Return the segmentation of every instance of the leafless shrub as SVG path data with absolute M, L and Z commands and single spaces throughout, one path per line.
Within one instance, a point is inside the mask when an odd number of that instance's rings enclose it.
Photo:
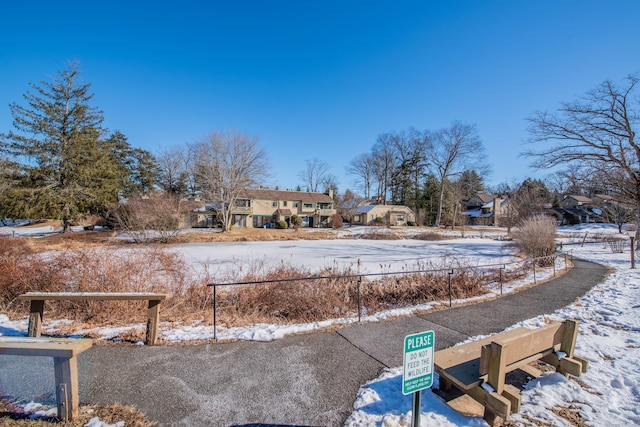
M 526 256 L 533 258 L 546 257 L 555 253 L 556 249 L 555 245 L 556 219 L 545 216 L 536 216 L 524 219 L 515 231 L 514 236 L 517 245 Z M 543 258 L 538 264 L 548 266 L 553 262 L 552 258 Z
M 10 250 L 1 247 L 5 239 L 0 239 L 0 307 L 4 312 L 27 313 L 27 303 L 17 301 L 17 296 L 30 291 L 59 292 L 173 292 L 174 298 L 164 303 L 163 316 L 189 317 L 204 307 L 209 298 L 204 286 L 206 279 L 197 277 L 179 256 L 156 247 L 114 248 L 84 248 L 38 254 L 23 252 L 12 256 Z M 67 317 L 87 322 L 101 322 L 130 321 L 134 319 L 144 320 L 145 302 L 115 301 L 51 301 L 46 304 L 47 317 Z
M 447 240 L 447 237 L 439 233 L 438 233 L 431 231 L 426 231 L 428 232 L 424 232 L 414 235 L 412 238 L 416 240 L 433 241 Z
M 360 239 L 377 240 L 403 240 L 402 236 L 401 236 L 396 233 L 383 229 L 374 229 L 360 235 Z
M 626 244 L 626 240 L 623 240 L 619 238 L 611 236 L 607 236 L 603 238 L 603 242 L 609 247 L 613 254 L 614 253 L 623 253 Z
M 155 241 L 166 242 L 173 240 L 179 232 L 180 218 L 180 202 L 174 198 L 166 196 L 154 196 L 147 199 L 133 199 L 118 206 L 111 214 L 112 220 L 117 228 L 124 230 L 137 243 L 147 243 Z

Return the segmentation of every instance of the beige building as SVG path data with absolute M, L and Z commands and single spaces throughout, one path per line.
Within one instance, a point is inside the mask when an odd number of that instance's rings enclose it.
M 410 222 L 415 223 L 415 214 L 409 207 L 400 205 L 384 205 L 379 204 L 375 205 L 367 205 L 358 207 L 355 212 L 352 222 L 355 225 L 372 225 L 377 218 L 382 218 L 386 226 L 405 226 Z
M 236 201 L 236 206 L 232 212 L 233 216 L 232 223 L 233 227 L 242 228 L 273 228 L 278 221 L 283 220 L 290 224 L 292 215 L 298 215 L 302 220 L 302 227 L 321 227 L 326 226 L 331 215 L 337 213 L 334 204 L 332 190 L 328 194 L 313 192 L 291 191 L 260 189 L 245 189 Z M 215 227 L 217 223 L 217 211 L 221 205 L 213 203 L 196 210 L 191 216 L 190 227 Z
M 467 224 L 472 225 L 482 225 L 501 226 L 509 214 L 508 210 L 509 199 L 491 194 L 477 194 L 466 203 L 466 210 L 461 214 L 467 218 Z

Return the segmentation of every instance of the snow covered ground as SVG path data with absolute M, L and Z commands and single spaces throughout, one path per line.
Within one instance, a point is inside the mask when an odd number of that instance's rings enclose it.
M 532 419 L 555 426 L 576 426 L 567 419 L 556 414 L 552 409 L 567 408 L 581 417 L 588 426 L 619 426 L 640 425 L 640 300 L 640 269 L 630 269 L 630 254 L 628 244 L 624 253 L 614 253 L 604 243 L 564 246 L 578 257 L 610 266 L 614 271 L 606 280 L 574 304 L 549 315 L 530 319 L 515 326 L 538 327 L 548 320 L 577 319 L 581 323 L 576 353 L 589 360 L 589 371 L 579 378 L 580 382 L 566 379 L 562 375 L 550 373 L 529 382 L 522 394 L 522 409 L 510 419 L 519 425 L 532 425 Z M 345 426 L 408 426 L 411 421 L 411 396 L 401 395 L 402 371 L 400 367 L 385 372 L 378 378 L 361 387 L 353 411 Z M 442 399 L 429 390 L 423 390 L 421 406 L 421 426 L 487 426 L 482 418 L 463 416 L 446 405 Z M 584 226 L 558 230 L 567 236 L 565 242 L 579 242 L 586 233 L 615 233 L 616 229 L 606 226 Z
M 578 302 L 555 313 L 526 321 L 517 326 L 538 326 L 550 319 L 577 318 L 581 323 L 576 353 L 589 359 L 589 372 L 580 377 L 580 383 L 555 374 L 549 374 L 530 382 L 522 395 L 523 403 L 521 412 L 512 416 L 514 421 L 530 425 L 526 420 L 535 419 L 556 426 L 572 426 L 568 420 L 555 414 L 551 409 L 565 407 L 580 414 L 587 425 L 640 425 L 640 368 L 637 363 L 640 358 L 640 270 L 631 270 L 628 244 L 624 253 L 614 253 L 605 243 L 579 245 L 586 233 L 591 235 L 616 234 L 616 227 L 591 225 L 558 230 L 566 249 L 576 256 L 610 266 L 614 270 L 604 283 L 596 287 Z M 201 245 L 185 245 L 180 249 L 192 264 L 204 269 L 217 264 L 216 258 L 237 268 L 241 254 L 252 251 L 258 256 L 268 253 L 269 259 L 301 266 L 313 270 L 336 264 L 347 267 L 360 260 L 360 271 L 378 271 L 382 268 L 406 268 L 426 256 L 445 257 L 454 253 L 475 265 L 507 262 L 512 258 L 506 243 L 490 239 L 480 239 L 471 232 L 468 238 L 442 242 L 400 241 L 367 241 L 339 240 L 314 242 L 324 248 L 321 257 L 312 242 L 298 241 L 230 245 L 213 250 Z M 401 367 L 385 371 L 379 378 L 362 386 L 346 426 L 410 426 L 412 397 L 401 394 Z M 218 337 L 222 339 L 273 340 L 290 333 L 313 330 L 335 323 L 350 323 L 355 319 L 334 319 L 330 321 L 301 325 L 255 325 L 244 328 L 218 329 Z M 422 395 L 421 426 L 479 426 L 487 424 L 480 418 L 459 415 L 428 389 Z M 196 324 L 184 325 L 162 323 L 161 338 L 171 341 L 184 341 L 213 338 L 213 327 Z M 26 335 L 27 319 L 12 319 L 0 314 L 0 331 L 5 335 Z M 410 314 L 416 307 L 382 313 L 364 320 L 377 321 L 387 316 Z M 106 339 L 117 335 L 121 330 L 104 328 L 101 332 Z M 291 246 L 300 244 L 301 250 L 308 251 L 305 256 L 294 256 Z M 56 325 L 48 321 L 47 331 L 54 332 Z M 525 282 L 510 285 L 506 293 Z M 144 325 L 130 325 L 120 329 L 138 327 Z

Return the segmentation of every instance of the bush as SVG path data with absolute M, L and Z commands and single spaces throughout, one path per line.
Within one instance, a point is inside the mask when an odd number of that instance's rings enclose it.
M 279 220 L 278 222 L 277 220 L 276 227 L 278 229 L 287 229 L 289 225 L 288 224 L 285 220 Z
M 550 256 L 556 252 L 555 240 L 556 226 L 556 219 L 545 216 L 536 216 L 522 220 L 514 233 L 514 237 L 517 245 L 528 257 L 535 258 Z M 543 261 L 538 263 L 548 265 L 552 264 L 553 260 L 547 259 L 546 261 L 542 260 Z
M 385 220 L 384 218 L 380 217 L 375 217 L 371 222 L 372 225 L 381 226 L 382 226 L 386 225 Z
M 329 221 L 329 225 L 334 229 L 339 229 L 343 227 L 343 220 L 340 214 L 334 214 L 330 217 Z
M 302 225 L 303 221 L 301 217 L 295 214 L 291 216 L 291 225 L 292 225 L 294 229 L 296 229 Z

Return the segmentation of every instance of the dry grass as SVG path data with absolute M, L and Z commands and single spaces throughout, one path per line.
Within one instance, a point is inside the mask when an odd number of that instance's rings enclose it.
M 213 305 L 213 290 L 205 284 L 212 282 L 207 273 L 197 273 L 179 256 L 167 250 L 167 245 L 135 245 L 127 244 L 105 245 L 101 232 L 67 234 L 44 239 L 16 238 L 0 238 L 0 311 L 16 318 L 24 317 L 28 311 L 28 303 L 16 300 L 18 295 L 29 291 L 124 292 L 173 292 L 173 299 L 163 302 L 162 320 L 187 322 L 197 320 L 210 324 Z M 356 315 L 358 308 L 358 285 L 355 270 L 331 268 L 316 274 L 283 264 L 270 268 L 258 263 L 244 272 L 240 270 L 227 281 L 270 281 L 275 283 L 217 288 L 217 305 L 219 321 L 231 327 L 259 323 L 303 323 Z M 363 279 L 360 290 L 362 307 L 369 314 L 388 309 L 449 299 L 448 271 L 432 271 L 422 273 L 374 276 Z M 74 323 L 60 327 L 59 334 L 71 334 L 76 330 L 111 325 L 128 325 L 146 321 L 146 303 L 126 301 L 47 301 L 45 308 L 46 319 L 71 319 Z M 456 273 L 451 276 L 452 299 L 475 297 L 486 292 L 486 284 L 498 281 L 499 269 L 485 270 L 457 264 L 451 260 L 447 264 L 425 263 L 413 270 L 447 270 L 455 267 Z M 322 232 L 310 232 L 256 229 L 248 233 L 244 230 L 210 236 L 232 239 L 245 238 L 280 239 L 303 236 L 322 236 Z M 385 229 L 373 229 L 369 238 L 400 238 L 397 234 Z M 143 338 L 144 330 L 132 330 L 122 339 L 135 341 Z M 519 279 L 518 273 L 503 273 L 504 283 Z M 310 276 L 312 279 L 280 282 Z M 434 238 L 430 231 L 425 238 Z M 330 279 L 317 276 L 337 276 Z
M 390 230 L 382 228 L 373 228 L 373 229 L 364 233 L 359 236 L 361 239 L 374 240 L 402 240 L 403 238 L 402 236 Z
M 39 426 L 49 426 L 53 424 L 62 427 L 80 427 L 86 425 L 93 417 L 99 417 L 104 423 L 114 424 L 124 420 L 126 427 L 151 427 L 157 423 L 148 420 L 146 416 L 134 408 L 117 404 L 113 405 L 102 405 L 80 406 L 78 418 L 72 421 L 61 422 L 54 418 L 48 417 L 38 417 L 32 418 L 34 414 L 24 412 L 21 407 L 5 399 L 0 398 L 0 426 L 15 427 L 26 426 L 30 427 Z
M 433 241 L 438 241 L 450 239 L 451 237 L 442 234 L 437 232 L 431 231 L 426 231 L 412 236 L 412 238 L 416 240 Z

